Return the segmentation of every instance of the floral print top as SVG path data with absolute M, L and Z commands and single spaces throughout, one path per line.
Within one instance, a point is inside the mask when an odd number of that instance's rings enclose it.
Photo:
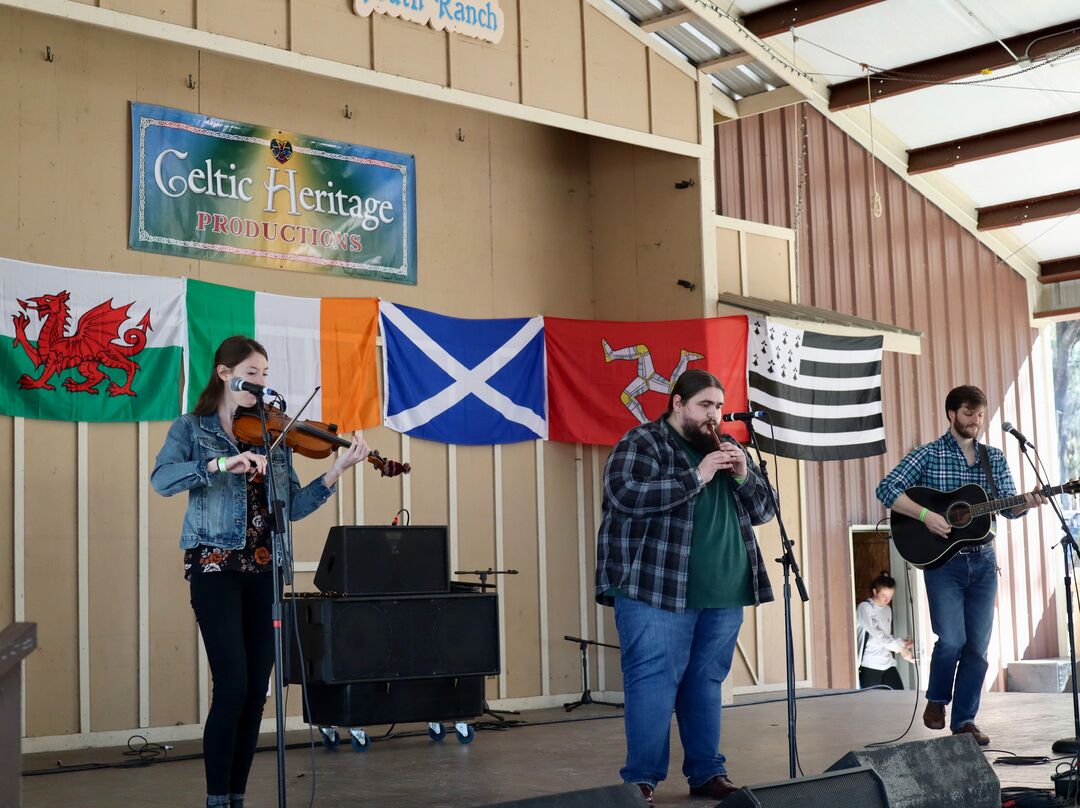
M 185 579 L 190 580 L 192 575 L 229 571 L 249 573 L 271 572 L 272 568 L 270 518 L 267 502 L 265 481 L 254 482 L 249 479 L 247 485 L 248 520 L 246 545 L 237 551 L 199 545 L 184 552 Z M 249 446 L 239 445 L 241 451 L 251 450 Z

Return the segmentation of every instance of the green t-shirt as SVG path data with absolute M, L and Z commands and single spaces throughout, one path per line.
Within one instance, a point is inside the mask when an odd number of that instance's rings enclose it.
M 742 535 L 736 507 L 732 475 L 726 472 L 718 472 L 695 498 L 687 597 L 687 608 L 731 608 L 752 605 L 754 601 L 751 566 Z M 683 451 L 692 467 L 696 467 L 705 456 L 692 446 L 668 424 L 671 436 Z

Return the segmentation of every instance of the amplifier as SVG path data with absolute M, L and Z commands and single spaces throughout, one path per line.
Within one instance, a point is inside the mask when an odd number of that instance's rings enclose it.
M 314 579 L 315 585 L 321 592 L 356 596 L 371 595 L 423 593 L 444 593 L 449 591 L 448 535 L 446 526 L 337 526 L 330 529 Z
M 483 676 L 461 677 L 372 682 L 332 685 L 310 685 L 306 690 L 305 721 L 321 726 L 369 726 L 381 724 L 459 720 L 482 715 L 485 693 L 485 680 Z
M 492 675 L 499 672 L 497 596 L 493 593 L 454 593 L 447 594 L 357 598 L 308 595 L 285 598 L 284 627 L 288 649 L 283 674 L 290 683 L 299 683 L 302 664 L 309 684 L 339 684 L 406 679 Z M 292 626 L 294 604 L 300 645 Z

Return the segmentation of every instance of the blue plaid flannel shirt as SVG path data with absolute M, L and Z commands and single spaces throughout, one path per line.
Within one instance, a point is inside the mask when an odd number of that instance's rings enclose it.
M 922 486 L 948 491 L 973 483 L 983 486 L 990 498 L 995 498 L 987 483 L 981 461 L 977 458 L 974 464 L 970 465 L 950 430 L 937 440 L 913 449 L 900 462 L 880 483 L 876 492 L 878 498 L 886 508 L 891 508 L 896 499 L 912 486 Z M 987 446 L 990 466 L 998 491 L 997 497 L 1002 498 L 1016 495 L 1015 485 L 1002 450 Z M 1002 511 L 1007 518 L 1019 518 L 1010 511 Z
M 613 449 L 604 471 L 603 517 L 598 534 L 595 600 L 607 606 L 615 602 L 606 592 L 616 586 L 624 595 L 669 611 L 685 612 L 695 497 L 703 487 L 681 448 L 673 441 L 662 419 L 632 428 Z M 751 562 L 752 582 L 756 605 L 775 599 L 752 526 L 765 523 L 774 517 L 766 483 L 747 457 L 748 478 L 742 485 L 734 484 L 734 498 L 743 540 Z

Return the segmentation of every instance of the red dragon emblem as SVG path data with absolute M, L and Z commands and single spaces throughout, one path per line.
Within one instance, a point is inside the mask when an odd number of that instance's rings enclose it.
M 83 377 L 81 381 L 73 377 L 64 380 L 63 387 L 70 392 L 84 392 L 95 395 L 99 394 L 98 384 L 109 379 L 108 392 L 110 396 L 126 395 L 137 396 L 130 386 L 140 365 L 131 359 L 146 346 L 148 331 L 152 330 L 149 309 L 136 326 L 125 330 L 121 338 L 120 329 L 129 318 L 129 310 L 134 303 L 114 308 L 111 298 L 81 315 L 73 335 L 64 335 L 70 321 L 69 292 L 63 291 L 55 295 L 45 295 L 18 302 L 22 309 L 36 311 L 39 320 L 44 320 L 35 347 L 27 338 L 26 329 L 32 320 L 21 311 L 12 316 L 16 331 L 14 345 L 22 347 L 35 366 L 43 369 L 37 379 L 26 373 L 17 380 L 20 388 L 56 390 L 49 382 L 53 376 L 65 370 L 76 368 Z M 112 381 L 104 371 L 105 367 L 122 370 L 127 376 L 125 384 L 121 386 Z M 124 345 L 115 344 L 116 339 L 123 339 Z

